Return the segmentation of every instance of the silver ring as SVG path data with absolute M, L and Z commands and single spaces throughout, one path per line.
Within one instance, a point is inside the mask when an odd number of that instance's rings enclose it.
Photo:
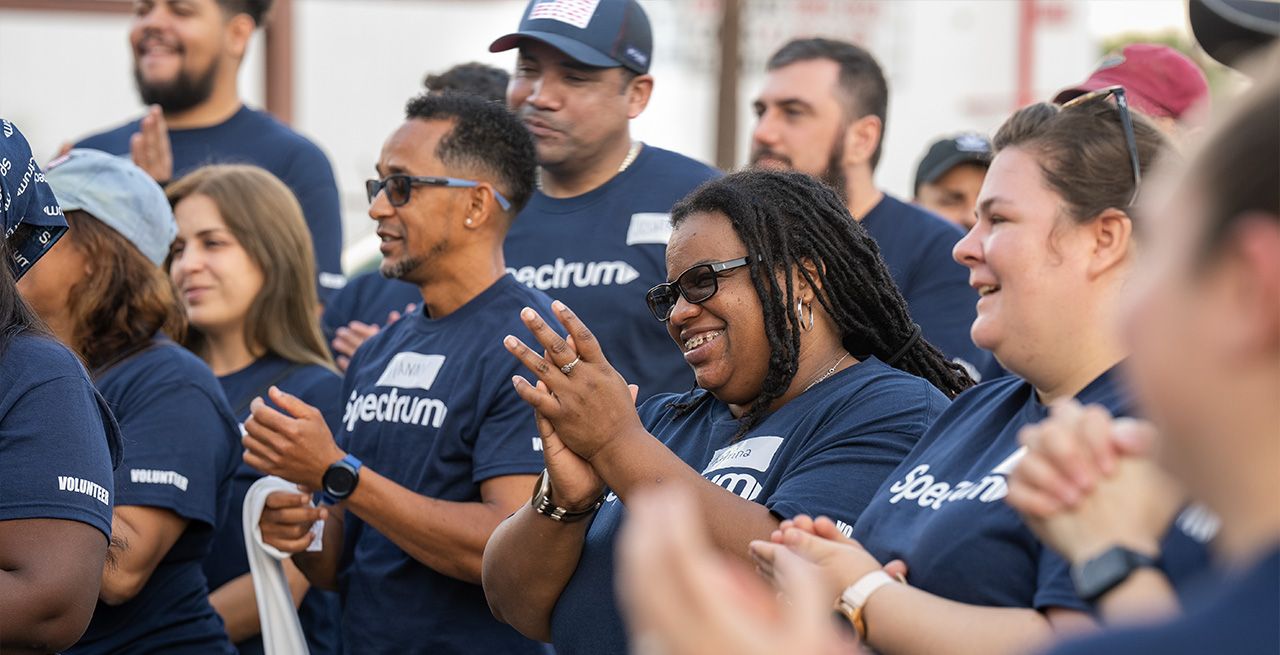
M 575 357 L 575 359 L 567 364 L 559 368 L 564 375 L 568 376 L 572 371 L 580 362 L 580 358 Z

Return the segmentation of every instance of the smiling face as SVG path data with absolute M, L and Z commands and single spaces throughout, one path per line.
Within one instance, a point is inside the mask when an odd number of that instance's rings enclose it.
M 1027 151 L 1013 146 L 1001 151 L 992 163 L 979 196 L 978 222 L 954 248 L 954 258 L 970 270 L 970 284 L 981 294 L 970 335 L 977 346 L 991 350 L 1005 367 L 1024 377 L 1030 377 L 1035 367 L 1045 365 L 1043 354 L 1061 346 L 1083 331 L 1078 325 L 1089 318 L 1065 309 L 1086 307 L 1094 300 L 1086 290 L 1089 243 L 1087 231 L 1063 214 L 1063 199 L 1046 186 L 1037 158 Z
M 768 367 L 770 348 L 765 331 L 762 307 L 746 266 L 720 273 L 717 294 L 700 304 L 692 304 L 681 298 L 676 304 L 667 323 L 668 332 L 684 354 L 687 363 L 692 367 L 698 385 L 728 404 L 745 406 L 759 396 Z M 695 265 L 736 259 L 746 255 L 746 248 L 726 217 L 718 213 L 695 213 L 688 216 L 675 227 L 667 248 L 667 267 L 673 278 Z
M 628 91 L 630 84 L 622 68 L 599 68 L 582 65 L 548 44 L 526 39 L 520 46 L 516 70 L 509 82 L 507 93 L 508 104 L 529 129 L 534 139 L 539 165 L 553 167 L 569 162 L 590 160 L 627 131 L 630 118 L 644 108 Z
M 212 93 L 220 66 L 229 58 L 233 61 L 243 49 L 242 30 L 227 29 L 232 24 L 216 0 L 135 0 L 134 17 L 129 36 L 134 58 L 135 81 L 145 104 L 158 104 L 166 111 L 174 112 L 189 109 L 205 101 Z M 253 23 L 247 16 L 238 16 L 236 21 Z
M 179 233 L 171 247 L 169 273 L 191 325 L 205 334 L 225 333 L 230 330 L 243 330 L 249 310 L 264 285 L 264 273 L 228 228 L 216 204 L 207 195 L 195 194 L 182 199 L 174 208 Z

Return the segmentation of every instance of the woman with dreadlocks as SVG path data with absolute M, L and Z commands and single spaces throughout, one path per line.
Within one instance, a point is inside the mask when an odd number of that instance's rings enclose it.
M 783 547 L 822 566 L 828 598 L 837 601 L 866 646 L 880 653 L 1026 653 L 1045 647 L 1057 636 L 1089 626 L 1096 611 L 1104 620 L 1125 620 L 1115 601 L 1127 596 L 1172 597 L 1169 588 L 1196 576 L 1207 562 L 1202 534 L 1188 521 L 1175 521 L 1183 499 L 1179 493 L 1137 494 L 1110 509 L 1139 517 L 1061 557 L 1036 535 L 1042 525 L 1025 521 L 1005 502 L 1010 475 L 1026 455 L 1034 424 L 1072 410 L 1075 403 L 1100 406 L 1119 417 L 1135 410 L 1118 377 L 1128 350 L 1119 330 L 1120 295 L 1132 275 L 1135 248 L 1133 211 L 1142 179 L 1170 145 L 1153 125 L 1128 111 L 1123 88 L 1111 86 L 1060 107 L 1043 103 L 1019 110 L 995 133 L 995 157 L 979 196 L 976 226 L 955 246 L 954 257 L 968 268 L 981 297 L 971 332 L 976 344 L 990 350 L 1013 375 L 981 385 L 953 402 L 877 492 L 848 539 L 827 519 L 787 521 L 771 541 L 751 545 L 764 570 Z M 883 575 L 881 561 L 902 560 L 909 569 L 906 585 Z
M 483 583 L 494 614 L 530 637 L 553 642 L 558 653 L 623 653 L 628 645 L 613 593 L 613 546 L 627 500 L 639 489 L 656 484 L 684 489 L 697 496 L 702 517 L 720 551 L 745 558 L 749 541 L 767 537 L 784 519 L 815 512 L 835 517 L 847 533 L 873 493 L 955 395 L 972 384 L 966 373 L 921 337 L 873 242 L 830 189 L 802 174 L 750 170 L 707 183 L 675 207 L 666 261 L 674 280 L 651 289 L 646 297 L 656 319 L 664 322 L 694 373 L 699 387 L 689 393 L 652 397 L 637 410 L 621 376 L 608 364 L 591 333 L 563 303 L 552 305 L 570 337 L 563 341 L 529 308 L 521 316 L 546 351 L 545 358 L 511 336 L 505 346 L 540 378 L 536 387 L 516 377 L 517 393 L 536 410 L 546 469 L 530 503 L 502 524 L 490 540 L 484 558 Z

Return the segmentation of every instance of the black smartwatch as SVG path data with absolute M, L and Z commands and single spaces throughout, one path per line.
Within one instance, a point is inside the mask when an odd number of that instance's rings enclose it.
M 344 458 L 329 466 L 322 478 L 322 499 L 327 504 L 335 504 L 349 497 L 354 491 L 358 483 L 360 469 L 362 465 L 361 461 L 353 455 L 347 454 Z
M 1078 596 L 1089 603 L 1096 603 L 1100 598 L 1130 577 L 1134 571 L 1140 568 L 1155 568 L 1159 565 L 1156 559 L 1120 546 L 1114 546 L 1099 555 L 1071 568 L 1072 579 Z

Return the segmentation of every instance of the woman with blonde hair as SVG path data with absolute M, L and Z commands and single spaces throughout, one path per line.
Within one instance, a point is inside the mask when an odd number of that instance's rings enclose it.
M 287 187 L 264 169 L 240 165 L 219 165 L 200 168 L 170 186 L 167 191 L 179 227 L 166 264 L 191 327 L 182 343 L 204 360 L 216 374 L 239 422 L 249 417 L 250 403 L 276 385 L 320 409 L 335 430 L 342 386 L 318 326 L 319 304 L 313 283 L 316 268 L 310 238 L 299 205 Z M 213 555 L 204 561 L 211 601 L 241 653 L 263 653 L 260 624 L 243 538 L 241 510 L 247 490 L 263 474 L 241 462 L 234 477 L 229 516 L 218 528 Z M 283 562 L 312 654 L 337 652 L 337 603 L 334 594 L 311 589 L 293 563 Z

